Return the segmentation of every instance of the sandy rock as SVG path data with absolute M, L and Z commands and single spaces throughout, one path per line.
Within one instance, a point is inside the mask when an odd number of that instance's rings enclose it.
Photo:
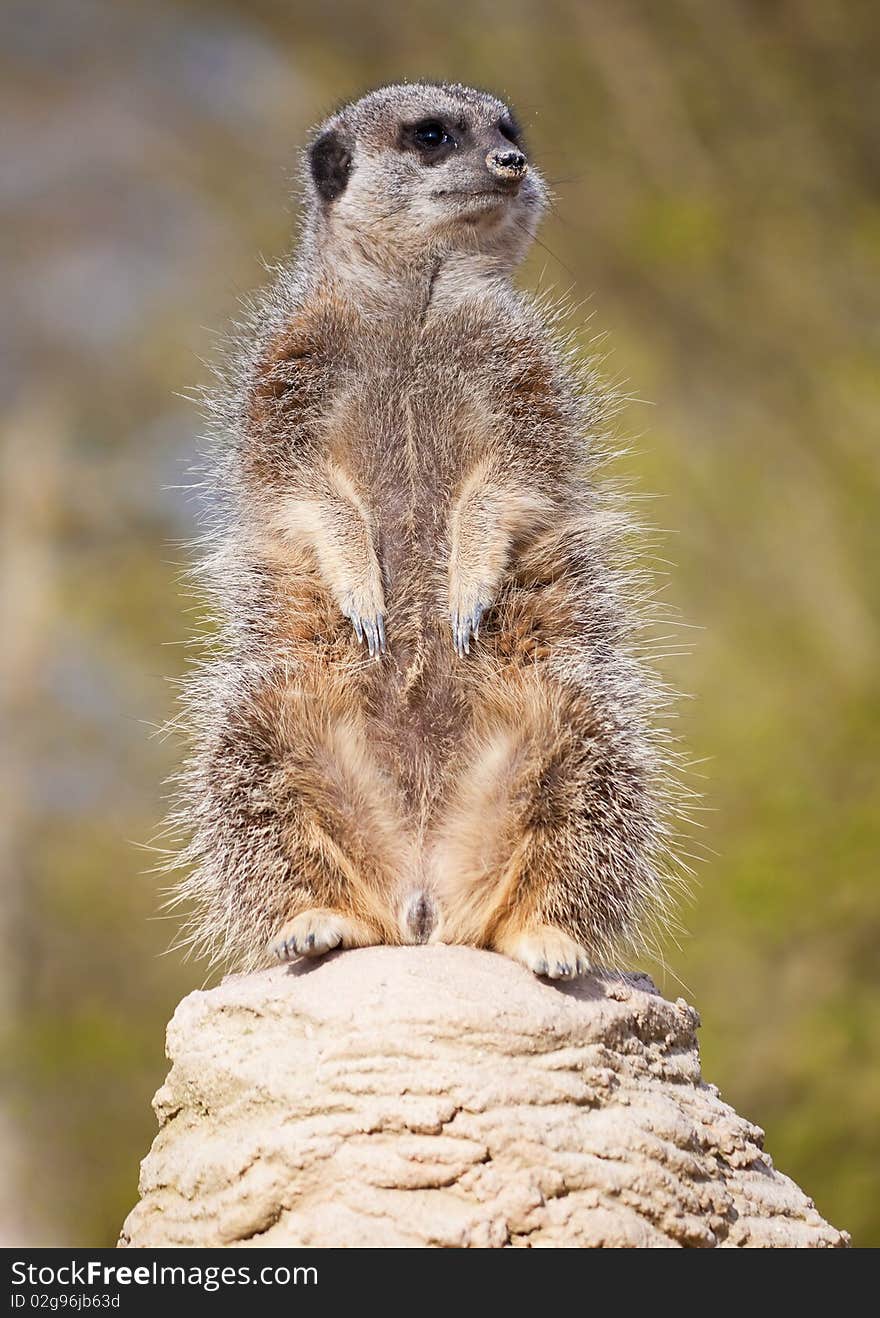
M 849 1239 L 822 1219 L 808 1197 L 762 1153 L 763 1132 L 736 1114 L 701 1077 L 692 1007 L 662 999 L 646 976 L 603 975 L 556 988 L 490 952 L 440 946 L 364 949 L 227 980 L 219 987 L 183 999 L 168 1028 L 169 1075 L 153 1101 L 161 1128 L 142 1166 L 139 1202 L 124 1224 L 121 1246 L 209 1246 L 840 1247 Z

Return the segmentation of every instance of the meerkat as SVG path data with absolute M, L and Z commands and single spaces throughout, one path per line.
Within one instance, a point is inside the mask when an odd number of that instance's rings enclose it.
M 668 839 L 662 736 L 652 724 L 659 688 L 633 649 L 640 616 L 621 564 L 619 519 L 595 474 L 613 400 L 559 341 L 548 311 L 510 282 L 547 206 L 547 192 L 509 107 L 491 95 L 455 84 L 386 86 L 339 110 L 315 131 L 304 157 L 305 214 L 301 245 L 244 325 L 220 401 L 209 481 L 213 511 L 202 571 L 220 626 L 212 650 L 187 681 L 184 702 L 194 748 L 179 783 L 173 820 L 188 833 L 179 895 L 193 910 L 188 937 L 199 949 L 240 968 L 371 944 L 458 943 L 496 950 L 549 978 L 570 979 L 633 939 L 666 889 L 662 862 Z

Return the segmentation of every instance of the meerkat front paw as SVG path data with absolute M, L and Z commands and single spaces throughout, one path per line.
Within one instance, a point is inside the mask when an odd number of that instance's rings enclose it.
M 535 974 L 552 979 L 570 980 L 590 971 L 590 962 L 584 949 L 563 931 L 548 925 L 537 925 L 532 927 L 500 935 L 495 941 L 493 949 L 519 962 Z
M 478 639 L 483 617 L 492 600 L 487 590 L 478 587 L 469 589 L 461 588 L 451 592 L 450 605 L 450 618 L 454 644 L 457 654 L 462 658 L 470 653 L 471 639 Z
M 362 644 L 366 641 L 370 658 L 374 658 L 387 652 L 384 615 L 384 603 L 380 589 L 351 592 L 345 595 L 341 602 L 342 612 L 351 622 L 358 640 Z
M 387 652 L 384 618 L 383 613 L 378 613 L 371 616 L 364 616 L 353 610 L 344 610 L 345 614 L 352 623 L 358 641 L 362 643 L 366 640 L 369 656 L 373 658 Z
M 478 639 L 480 624 L 485 609 L 484 605 L 476 604 L 469 614 L 462 615 L 456 611 L 451 612 L 451 622 L 454 645 L 457 653 L 461 658 L 470 653 L 470 644 L 471 638 Z
M 319 908 L 303 912 L 285 925 L 268 944 L 268 954 L 279 961 L 288 961 L 297 956 L 318 957 L 336 948 L 343 949 L 377 944 L 379 939 L 366 923 L 351 915 L 328 908 Z

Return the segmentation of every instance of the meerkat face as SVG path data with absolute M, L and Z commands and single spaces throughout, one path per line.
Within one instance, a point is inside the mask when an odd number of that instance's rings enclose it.
M 511 266 L 526 253 L 547 201 L 544 183 L 527 159 L 518 125 L 507 105 L 488 94 L 455 85 L 414 84 L 381 88 L 339 112 L 323 125 L 308 152 L 308 172 L 317 216 L 335 238 L 348 239 L 362 248 L 365 240 L 383 259 L 413 264 L 454 251 L 480 252 Z

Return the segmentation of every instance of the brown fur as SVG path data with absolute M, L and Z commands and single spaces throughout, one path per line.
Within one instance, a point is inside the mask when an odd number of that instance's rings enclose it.
M 465 88 L 387 88 L 335 116 L 328 129 L 355 144 L 353 177 L 338 200 L 312 202 L 301 256 L 255 312 L 228 399 L 219 409 L 224 435 L 211 475 L 220 506 L 204 575 L 224 623 L 216 650 L 188 683 L 186 706 L 196 745 L 179 791 L 175 820 L 189 833 L 182 898 L 196 903 L 190 939 L 217 957 L 246 967 L 261 963 L 268 942 L 280 956 L 366 942 L 445 940 L 499 948 L 545 974 L 573 974 L 623 941 L 632 941 L 666 886 L 658 867 L 665 846 L 668 754 L 650 722 L 662 692 L 634 655 L 635 606 L 620 559 L 620 520 L 591 474 L 614 401 L 553 341 L 541 309 L 513 291 L 507 277 L 537 219 L 544 194 L 536 175 L 496 219 L 436 218 L 422 173 L 406 172 L 389 146 L 399 119 L 451 105 L 472 118 L 474 138 L 488 143 L 501 103 Z M 382 623 L 388 650 L 369 659 L 354 630 L 363 627 L 380 651 Z M 430 180 L 483 167 L 462 154 Z M 384 206 L 383 178 L 398 204 Z

